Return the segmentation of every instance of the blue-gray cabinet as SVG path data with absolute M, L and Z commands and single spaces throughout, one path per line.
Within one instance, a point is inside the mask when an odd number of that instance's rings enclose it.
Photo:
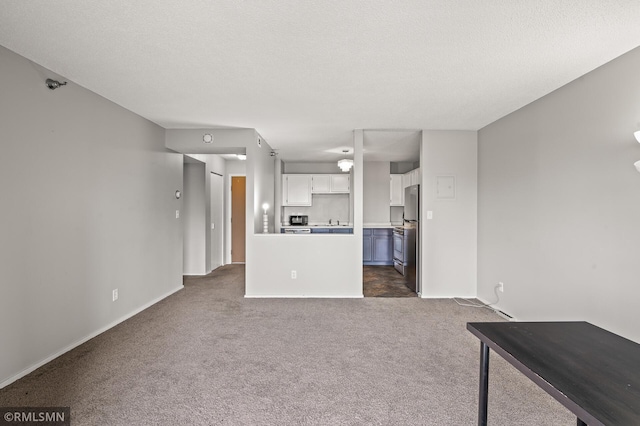
M 393 228 L 363 228 L 363 265 L 393 265 Z
M 311 228 L 311 233 L 316 234 L 321 234 L 319 233 L 326 234 L 332 233 L 330 232 L 332 231 L 328 228 Z
M 312 234 L 353 234 L 353 228 L 347 227 L 333 227 L 329 228 L 329 227 L 325 228 L 321 227 L 312 227 L 308 229 L 310 229 Z M 285 228 L 281 228 L 281 233 L 285 233 Z
M 353 229 L 351 228 L 331 228 L 331 233 L 340 234 L 351 234 L 353 233 Z

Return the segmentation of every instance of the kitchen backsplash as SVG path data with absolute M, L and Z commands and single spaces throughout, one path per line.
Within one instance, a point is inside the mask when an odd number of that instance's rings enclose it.
M 404 207 L 398 206 L 394 206 L 390 207 L 390 218 L 391 224 L 396 225 L 401 225 L 405 222 L 403 222 Z
M 283 224 L 286 225 L 290 215 L 307 215 L 309 220 L 309 224 L 328 224 L 330 219 L 334 225 L 338 221 L 345 224 L 349 222 L 350 210 L 349 194 L 312 194 L 312 206 L 308 207 L 284 207 Z

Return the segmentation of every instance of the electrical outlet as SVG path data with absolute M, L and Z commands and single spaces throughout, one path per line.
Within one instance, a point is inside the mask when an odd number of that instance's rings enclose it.
M 498 291 L 503 292 L 504 292 L 504 284 L 503 282 L 499 282 L 497 286 Z
M 292 270 L 291 273 L 291 279 L 297 279 L 297 272 L 296 270 Z
M 112 301 L 114 301 L 115 302 L 118 298 L 118 289 L 114 289 L 112 292 Z

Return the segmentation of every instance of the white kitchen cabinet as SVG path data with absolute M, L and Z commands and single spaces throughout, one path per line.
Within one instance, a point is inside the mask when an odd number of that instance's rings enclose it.
M 404 206 L 404 176 L 401 174 L 390 174 L 390 206 Z
M 350 193 L 350 174 L 330 174 L 331 188 L 331 193 Z
M 331 192 L 331 174 L 323 174 L 321 175 L 312 175 L 312 193 L 319 193 L 323 194 Z
M 307 174 L 283 174 L 283 191 L 282 189 L 283 206 L 312 206 L 312 176 Z
M 345 175 L 339 174 L 320 174 L 316 175 L 312 175 L 312 193 L 317 194 L 350 193 L 350 175 L 346 174 Z
M 405 188 L 409 186 L 416 185 L 420 184 L 421 180 L 421 172 L 420 168 L 417 168 L 413 170 L 404 174 L 403 177 L 403 185 Z

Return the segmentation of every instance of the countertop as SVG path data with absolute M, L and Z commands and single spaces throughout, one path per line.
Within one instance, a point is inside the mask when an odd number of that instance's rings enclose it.
M 330 225 L 328 224 L 310 224 L 308 225 L 282 225 L 281 228 L 351 228 L 354 226 L 351 224 L 339 224 L 341 225 L 334 224 Z
M 388 223 L 365 223 L 362 228 L 392 228 L 403 225 L 400 223 L 396 224 Z
M 353 228 L 353 224 L 339 224 L 341 225 L 333 224 L 332 225 L 326 224 L 322 224 L 312 223 L 312 224 L 301 226 L 303 225 L 281 225 L 281 228 Z M 362 228 L 393 228 L 398 227 L 403 225 L 399 223 L 398 224 L 382 223 L 365 223 Z

